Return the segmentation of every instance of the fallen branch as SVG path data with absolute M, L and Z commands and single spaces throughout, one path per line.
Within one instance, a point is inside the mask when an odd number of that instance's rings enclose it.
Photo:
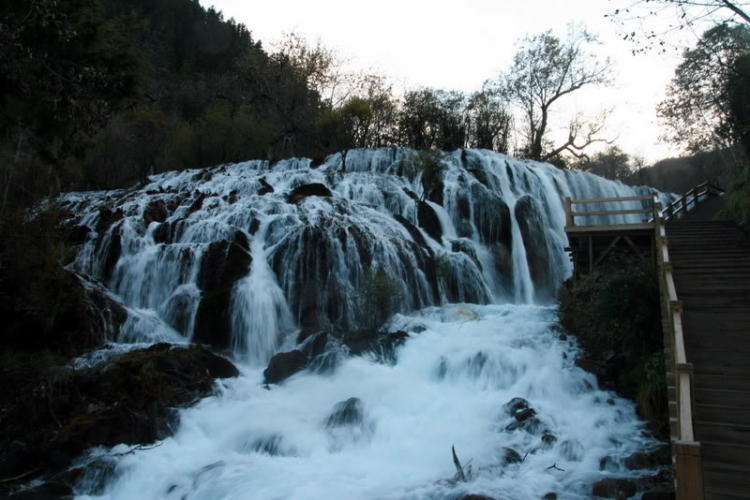
M 155 445 L 151 446 L 140 445 L 136 446 L 125 452 L 117 453 L 111 455 L 116 457 L 134 454 L 137 451 L 146 451 L 160 447 L 164 443 L 162 442 Z
M 521 461 L 522 462 L 524 462 L 530 452 L 531 451 L 527 451 L 524 455 Z
M 555 469 L 556 470 L 565 472 L 564 471 L 564 470 L 556 466 L 556 463 L 554 463 L 554 464 L 546 469 L 545 470 Z
M 461 481 L 466 482 L 466 479 L 464 474 L 463 467 L 462 467 L 455 451 L 455 447 L 453 445 L 452 448 L 453 461 L 457 471 L 456 478 L 456 479 L 460 479 Z
M 19 480 L 36 472 L 40 470 L 41 469 L 37 468 L 35 469 L 34 469 L 14 477 L 4 479 L 0 480 L 0 484 L 13 482 Z

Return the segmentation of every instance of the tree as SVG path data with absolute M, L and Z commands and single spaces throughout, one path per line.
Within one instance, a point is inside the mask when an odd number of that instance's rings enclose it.
M 403 99 L 402 107 L 398 120 L 398 126 L 402 144 L 415 149 L 425 150 L 429 149 L 454 150 L 465 146 L 466 135 L 466 126 L 464 116 L 465 98 L 462 93 L 455 91 L 449 91 L 427 88 L 420 88 L 406 93 Z
M 340 108 L 324 112 L 316 122 L 316 127 L 321 138 L 322 147 L 326 153 L 340 151 L 342 156 L 342 170 L 346 171 L 346 157 L 349 149 L 365 147 L 368 141 L 368 134 L 373 114 L 369 104 L 363 99 L 355 97 L 348 101 Z
M 561 40 L 548 31 L 539 35 L 527 36 L 522 42 L 514 60 L 513 65 L 505 80 L 511 100 L 522 109 L 523 117 L 522 134 L 525 138 L 524 155 L 531 159 L 541 161 L 557 156 L 564 151 L 578 157 L 588 145 L 601 140 L 595 136 L 603 128 L 603 123 L 596 123 L 586 127 L 580 118 L 572 119 L 568 141 L 554 148 L 548 139 L 551 108 L 562 98 L 585 87 L 608 84 L 611 67 L 609 59 L 600 60 L 585 50 L 585 45 L 597 43 L 597 37 L 585 30 L 571 26 L 566 40 Z M 589 132 L 581 143 L 578 136 L 585 128 Z
M 580 169 L 602 177 L 614 180 L 625 180 L 631 175 L 630 160 L 629 155 L 625 153 L 617 146 L 611 146 L 606 149 L 580 161 L 577 166 Z
M 631 0 L 620 8 L 616 8 L 605 16 L 617 23 L 620 35 L 625 39 L 634 43 L 633 54 L 655 49 L 664 52 L 673 45 L 676 49 L 684 44 L 680 43 L 674 44 L 675 35 L 679 33 L 700 33 L 704 25 L 709 26 L 723 24 L 750 24 L 750 13 L 747 1 L 709 0 Z M 616 0 L 617 4 L 622 0 Z
M 469 96 L 466 109 L 467 117 L 467 147 L 492 150 L 504 153 L 508 153 L 510 146 L 509 142 L 512 122 L 512 116 L 508 108 L 507 98 L 502 87 L 494 86 L 486 81 L 481 90 L 473 93 Z
M 750 98 L 750 73 L 747 61 L 750 54 L 750 28 L 746 25 L 729 25 L 723 24 L 714 27 L 705 32 L 694 48 L 684 51 L 682 61 L 677 68 L 674 77 L 667 90 L 667 98 L 658 106 L 659 115 L 672 132 L 667 137 L 671 142 L 682 145 L 692 152 L 696 152 L 716 147 L 727 148 L 737 141 L 747 139 L 748 131 L 747 103 Z

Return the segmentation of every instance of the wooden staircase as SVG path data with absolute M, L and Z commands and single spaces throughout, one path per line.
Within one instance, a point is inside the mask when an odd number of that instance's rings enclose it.
M 686 216 L 665 226 L 677 295 L 682 303 L 684 341 L 687 358 L 692 365 L 693 397 L 695 440 L 701 444 L 705 498 L 719 500 L 750 499 L 750 232 L 731 222 L 710 221 L 708 215 L 697 212 L 694 217 Z

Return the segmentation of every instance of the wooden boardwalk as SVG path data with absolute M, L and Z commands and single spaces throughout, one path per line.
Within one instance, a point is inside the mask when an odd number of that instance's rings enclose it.
M 733 223 L 702 220 L 697 211 L 694 218 L 689 215 L 678 221 L 666 223 L 669 253 L 672 262 L 675 287 L 683 309 L 683 332 L 687 359 L 693 366 L 693 413 L 695 440 L 701 444 L 705 498 L 711 500 L 750 499 L 750 234 Z
M 660 204 L 653 199 L 651 219 L 628 224 L 575 225 L 575 217 L 649 213 L 647 209 L 583 211 L 574 211 L 573 206 L 600 203 L 606 200 L 566 200 L 566 231 L 574 264 L 574 275 L 589 272 L 623 239 L 638 255 L 645 256 L 644 243 L 652 247 L 658 269 L 662 299 L 662 314 L 669 387 L 670 423 L 672 438 L 677 500 L 727 500 L 750 499 L 750 228 L 744 228 L 735 223 L 712 220 L 722 203 L 720 190 L 705 183 L 691 190 L 663 210 Z M 643 201 L 637 197 L 608 199 L 606 203 Z

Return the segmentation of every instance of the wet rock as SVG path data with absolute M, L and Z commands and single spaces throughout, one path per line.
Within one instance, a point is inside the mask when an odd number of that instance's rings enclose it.
M 302 185 L 292 190 L 287 196 L 287 202 L 293 204 L 299 204 L 305 199 L 310 196 L 327 197 L 332 197 L 332 192 L 324 184 L 317 183 L 308 184 Z
M 605 456 L 600 459 L 599 465 L 599 469 L 603 471 L 607 471 L 614 472 L 620 469 L 618 462 L 610 456 Z
M 263 178 L 259 179 L 259 183 L 261 187 L 259 188 L 257 193 L 262 196 L 268 194 L 272 193 L 274 192 L 274 188 Z
M 440 243 L 442 236 L 442 228 L 437 214 L 429 204 L 423 201 L 419 201 L 417 204 L 417 218 L 419 226 L 423 228 L 427 233 L 431 237 Z
M 516 451 L 511 448 L 503 447 L 501 453 L 501 463 L 503 466 L 511 464 L 521 463 L 523 461 L 523 457 Z
M 451 248 L 453 252 L 460 252 L 466 254 L 474 263 L 478 269 L 482 270 L 482 266 L 479 260 L 477 255 L 476 250 L 469 240 L 455 240 L 451 241 Z
M 510 432 L 515 431 L 520 429 L 533 434 L 541 431 L 544 427 L 542 423 L 537 417 L 532 417 L 522 421 L 515 420 L 505 427 L 505 430 Z
M 673 488 L 660 487 L 662 488 L 657 488 L 644 492 L 641 497 L 641 500 L 676 500 L 676 494 Z
M 585 454 L 585 450 L 583 446 L 579 441 L 575 440 L 566 440 L 561 443 L 559 448 L 561 454 L 566 460 L 571 461 L 579 461 L 583 460 Z
M 170 216 L 165 201 L 161 199 L 157 199 L 150 202 L 144 210 L 143 213 L 143 221 L 146 226 L 153 222 L 162 223 Z
M 306 368 L 309 360 L 308 355 L 302 351 L 298 350 L 294 350 L 288 352 L 278 353 L 272 357 L 267 368 L 264 371 L 264 377 L 265 383 L 273 384 L 277 384 L 285 380 L 300 371 Z
M 511 249 L 511 219 L 510 210 L 507 204 L 498 196 L 492 193 L 478 184 L 474 184 L 471 188 L 472 197 L 474 201 L 473 208 L 474 224 L 479 234 L 480 240 L 488 246 L 499 243 L 507 249 Z
M 336 404 L 333 411 L 326 421 L 326 427 L 337 427 L 357 425 L 361 425 L 364 420 L 364 409 L 361 400 L 355 397 L 353 397 Z
M 460 500 L 497 500 L 493 497 L 490 497 L 485 495 L 477 494 L 469 494 L 462 496 Z
M 114 224 L 122 220 L 124 214 L 121 208 L 116 209 L 112 209 L 108 207 L 103 207 L 98 209 L 99 216 L 95 230 L 99 235 L 103 234 Z
M 67 237 L 68 241 L 75 245 L 80 245 L 84 243 L 88 238 L 89 234 L 91 234 L 91 228 L 85 225 L 76 225 L 68 230 Z
M 343 337 L 343 341 L 350 351 L 351 355 L 362 355 L 370 353 L 389 359 L 394 356 L 396 348 L 404 343 L 409 336 L 407 332 L 399 331 L 398 332 L 382 333 L 364 333 L 356 335 L 347 335 Z
M 545 450 L 552 448 L 557 441 L 557 437 L 549 433 L 544 433 L 541 438 L 542 444 L 540 445 L 540 449 Z
M 112 228 L 111 234 L 105 236 L 99 240 L 98 251 L 105 255 L 102 271 L 102 277 L 105 281 L 110 279 L 122 253 L 121 225 L 119 225 L 113 229 Z
M 671 449 L 669 445 L 664 445 L 649 453 L 642 453 L 644 452 L 635 453 L 627 457 L 623 462 L 624 466 L 631 470 L 639 470 L 655 468 L 661 465 L 670 465 L 672 462 Z
M 204 201 L 206 197 L 206 194 L 202 193 L 196 191 L 195 199 L 188 209 L 188 214 L 191 214 L 197 211 L 202 209 Z
M 412 223 L 402 216 L 398 214 L 394 214 L 393 217 L 395 220 L 405 227 L 414 241 L 414 242 L 424 248 L 429 248 L 424 237 L 417 227 L 412 224 Z
M 592 487 L 592 495 L 603 498 L 629 498 L 635 495 L 637 489 L 634 481 L 623 478 L 605 478 L 595 483 Z
M 149 348 L 129 352 L 101 367 L 72 371 L 60 374 L 53 393 L 49 389 L 47 379 L 43 377 L 27 383 L 22 389 L 24 397 L 4 403 L 3 427 L 0 431 L 0 477 L 11 477 L 32 470 L 50 474 L 69 466 L 73 460 L 91 447 L 100 446 L 110 447 L 117 444 L 146 445 L 171 434 L 177 422 L 176 408 L 189 405 L 213 392 L 215 379 L 237 376 L 239 371 L 228 361 L 204 349 L 176 347 L 166 344 L 158 344 Z M 18 439 L 24 440 L 23 453 L 8 453 Z M 4 385 L 9 379 L 2 373 Z
M 514 416 L 517 412 L 525 410 L 529 408 L 529 402 L 523 398 L 515 397 L 503 405 L 503 410 L 510 416 Z
M 557 498 L 557 497 L 556 493 L 552 492 L 545 494 L 542 498 L 542 500 L 556 500 Z
M 528 195 L 524 195 L 517 200 L 515 207 L 515 215 L 522 237 L 529 267 L 530 274 L 534 285 L 535 298 L 537 302 L 548 302 L 554 299 L 556 287 L 554 280 L 556 275 L 553 262 L 549 251 L 548 224 L 536 199 Z
M 193 340 L 197 343 L 207 344 L 217 349 L 226 349 L 231 343 L 232 332 L 230 315 L 231 307 L 231 295 L 234 284 L 240 279 L 248 274 L 252 259 L 249 252 L 247 238 L 244 233 L 237 231 L 232 241 L 223 240 L 211 243 L 203 256 L 198 277 L 198 284 L 203 293 L 196 315 Z
M 523 422 L 536 415 L 536 411 L 532 408 L 528 408 L 517 411 L 514 416 L 518 422 Z

